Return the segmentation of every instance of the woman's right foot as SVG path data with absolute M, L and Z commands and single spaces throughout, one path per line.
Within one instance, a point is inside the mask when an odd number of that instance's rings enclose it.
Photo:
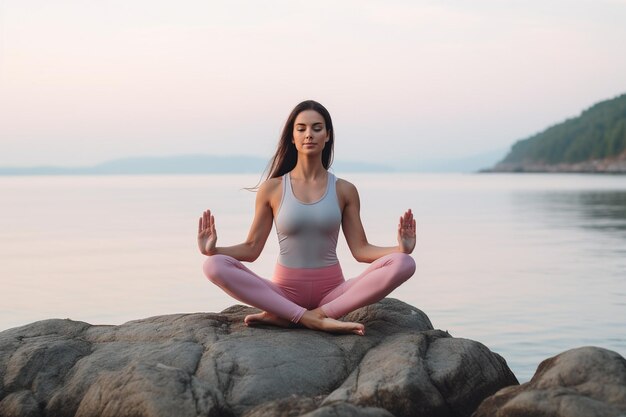
M 307 310 L 298 323 L 310 329 L 324 331 L 334 333 L 352 333 L 363 336 L 365 335 L 365 328 L 363 324 L 352 322 L 345 322 L 327 317 L 321 308 L 318 308 L 314 310 Z
M 292 322 L 286 319 L 277 316 L 267 312 L 263 311 L 264 312 L 248 315 L 244 318 L 244 324 L 247 326 L 258 324 L 267 324 L 287 328 L 291 326 Z

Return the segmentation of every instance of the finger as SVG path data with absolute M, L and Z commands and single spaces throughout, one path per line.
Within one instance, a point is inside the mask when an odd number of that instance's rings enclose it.
M 412 213 L 411 209 L 408 209 L 404 214 L 402 224 L 405 229 L 410 230 L 414 221 L 413 213 Z
M 198 229 L 198 233 L 201 233 L 202 229 L 202 217 L 200 217 L 199 220 Z
M 211 210 L 207 210 L 207 228 L 209 228 L 209 230 L 212 226 L 213 218 L 213 214 L 212 216 Z
M 211 215 L 210 220 L 211 229 L 214 233 L 215 231 L 215 220 L 213 215 Z

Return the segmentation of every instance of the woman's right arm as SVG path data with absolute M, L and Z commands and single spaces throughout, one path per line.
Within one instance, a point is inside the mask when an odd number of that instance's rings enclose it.
M 207 256 L 211 256 L 217 254 L 222 254 L 230 256 L 240 261 L 252 262 L 258 258 L 266 242 L 272 227 L 273 217 L 273 213 L 271 205 L 271 196 L 277 183 L 271 180 L 265 182 L 260 186 L 256 196 L 255 209 L 255 216 L 246 241 L 237 245 L 225 247 L 216 247 L 217 236 L 214 217 L 208 209 L 199 220 L 198 243 L 201 252 Z

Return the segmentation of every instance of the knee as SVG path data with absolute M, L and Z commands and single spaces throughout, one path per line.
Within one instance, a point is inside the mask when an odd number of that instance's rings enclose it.
M 206 277 L 214 284 L 219 285 L 223 282 L 224 272 L 230 261 L 229 257 L 225 255 L 214 255 L 207 257 L 203 264 L 203 271 Z
M 395 268 L 398 279 L 403 282 L 409 279 L 415 273 L 416 269 L 416 263 L 412 256 L 408 254 L 404 253 L 394 253 L 390 255 L 391 261 Z

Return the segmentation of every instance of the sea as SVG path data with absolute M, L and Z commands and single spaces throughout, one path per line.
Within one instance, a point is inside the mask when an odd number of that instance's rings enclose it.
M 476 340 L 504 357 L 521 383 L 530 379 L 541 361 L 571 348 L 590 345 L 611 349 L 626 357 L 626 176 L 582 174 L 455 174 L 334 172 L 357 186 L 361 202 L 361 217 L 369 242 L 379 246 L 395 246 L 398 218 L 410 207 L 417 221 L 417 245 L 413 255 L 418 267 L 413 277 L 389 295 L 423 310 L 436 328 L 448 331 L 452 336 Z M 66 318 L 96 324 L 120 324 L 130 320 L 175 313 L 217 312 L 238 303 L 205 279 L 201 269 L 204 257 L 198 250 L 196 238 L 199 217 L 203 210 L 211 209 L 216 219 L 219 247 L 244 242 L 254 215 L 255 193 L 244 188 L 257 185 L 261 176 L 253 174 L 219 174 L 211 175 L 51 176 L 0 176 L 0 331 L 47 318 Z M 248 266 L 258 274 L 270 279 L 278 253 L 277 237 L 273 229 L 261 257 Z M 346 278 L 358 275 L 367 265 L 354 260 L 341 233 L 337 252 Z

